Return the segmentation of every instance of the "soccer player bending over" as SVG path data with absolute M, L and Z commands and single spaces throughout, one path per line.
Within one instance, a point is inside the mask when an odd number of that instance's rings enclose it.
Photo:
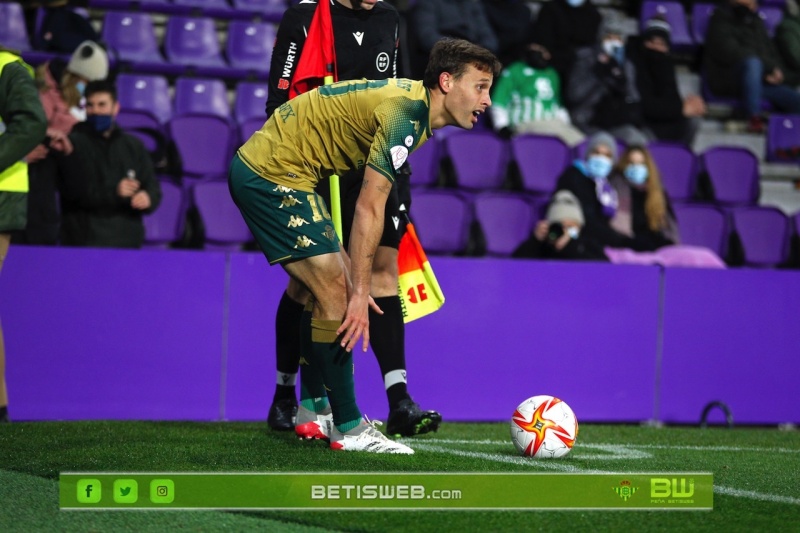
M 361 413 L 355 399 L 352 350 L 360 341 L 365 352 L 369 341 L 369 311 L 382 312 L 370 296 L 372 262 L 382 233 L 386 200 L 398 171 L 410 153 L 430 138 L 432 130 L 452 125 L 471 130 L 490 104 L 489 90 L 502 65 L 490 51 L 464 40 L 444 39 L 435 44 L 422 82 L 405 79 L 347 81 L 321 87 L 283 103 L 267 122 L 239 149 L 230 166 L 229 183 L 232 196 L 270 264 L 279 263 L 291 277 L 305 286 L 311 294 L 302 323 L 301 346 L 304 367 L 301 376 L 301 399 L 296 425 L 315 424 L 319 427 L 314 436 L 329 440 L 331 449 L 410 454 L 413 450 L 382 435 Z M 365 166 L 364 179 L 356 206 L 349 244 L 349 257 L 341 248 L 326 206 L 314 190 L 322 178 Z

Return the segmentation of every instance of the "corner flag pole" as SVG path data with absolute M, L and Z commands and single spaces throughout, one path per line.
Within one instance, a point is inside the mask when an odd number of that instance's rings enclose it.
M 341 208 L 340 185 L 339 176 L 335 174 L 330 176 L 329 182 L 330 184 L 331 210 L 331 214 L 334 227 L 337 234 L 343 239 Z M 324 84 L 327 85 L 333 83 L 334 79 L 332 74 L 327 74 L 324 79 Z M 332 65 L 328 65 L 328 71 L 329 73 L 333 71 Z M 343 241 L 341 245 L 345 245 Z

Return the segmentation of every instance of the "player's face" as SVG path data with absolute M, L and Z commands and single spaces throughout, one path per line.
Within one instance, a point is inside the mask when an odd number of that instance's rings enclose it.
M 445 101 L 445 108 L 452 119 L 450 123 L 465 129 L 472 129 L 477 122 L 479 115 L 483 114 L 491 104 L 489 93 L 493 80 L 492 74 L 478 69 L 469 64 L 466 71 L 459 79 L 451 78 L 447 82 L 450 89 L 447 94 Z

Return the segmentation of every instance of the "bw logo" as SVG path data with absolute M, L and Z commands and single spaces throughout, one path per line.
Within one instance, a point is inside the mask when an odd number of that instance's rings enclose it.
M 309 224 L 306 220 L 301 217 L 292 215 L 290 218 L 288 223 L 288 227 L 295 228 L 303 225 L 304 224 Z

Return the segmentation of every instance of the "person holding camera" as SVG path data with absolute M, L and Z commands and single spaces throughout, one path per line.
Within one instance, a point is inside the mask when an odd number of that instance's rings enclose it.
M 524 242 L 513 252 L 512 257 L 521 258 L 564 259 L 594 260 L 607 261 L 602 248 L 582 237 L 582 230 L 584 223 L 584 217 L 578 199 L 570 191 L 560 190 L 555 193 L 549 205 L 545 219 L 538 222 L 530 238 Z

